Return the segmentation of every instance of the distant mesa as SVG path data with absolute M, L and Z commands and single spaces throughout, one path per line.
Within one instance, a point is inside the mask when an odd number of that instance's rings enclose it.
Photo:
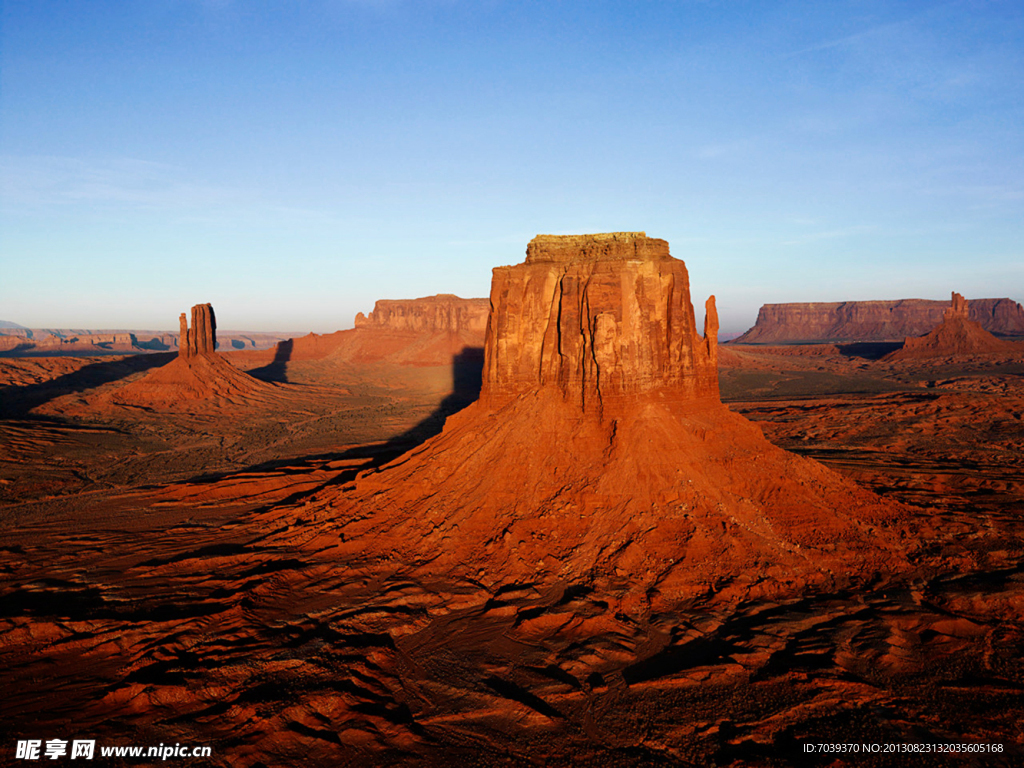
M 572 236 L 539 236 L 529 243 L 525 263 L 493 269 L 481 399 L 447 419 L 442 433 L 375 472 L 366 473 L 340 491 L 328 491 L 296 511 L 303 524 L 282 535 L 290 544 L 335 548 L 339 556 L 389 561 L 492 585 L 513 581 L 620 582 L 636 601 L 673 600 L 721 592 L 732 596 L 784 592 L 798 584 L 860 581 L 906 565 L 893 532 L 907 513 L 819 464 L 773 447 L 756 427 L 720 404 L 717 380 L 717 312 L 709 298 L 703 335 L 697 331 L 685 264 L 670 256 L 667 242 L 636 232 Z
M 901 348 L 883 358 L 888 361 L 895 361 L 915 359 L 1013 353 L 1024 349 L 1021 345 L 998 338 L 984 329 L 981 324 L 970 319 L 969 304 L 962 295 L 953 291 L 950 304 L 945 310 L 942 321 L 931 331 L 923 336 L 907 338 Z
M 409 300 L 378 300 L 369 315 L 357 314 L 354 323 L 355 328 L 373 328 L 397 331 L 438 332 L 456 333 L 465 332 L 484 334 L 490 305 L 486 299 L 464 299 L 451 294 L 440 294 L 435 296 Z
M 311 334 L 281 342 L 272 351 L 255 354 L 245 353 L 244 360 L 261 359 L 272 365 L 285 366 L 292 362 L 329 359 L 335 363 L 384 364 L 419 366 L 450 366 L 454 356 L 482 348 L 489 309 L 489 300 L 480 298 L 464 299 L 449 293 L 422 298 L 397 300 L 389 299 L 378 300 L 369 314 L 359 313 L 355 316 L 354 328 L 329 334 Z
M 926 334 L 940 323 L 948 306 L 946 302 L 915 299 L 892 301 L 857 301 L 830 303 L 806 303 L 766 304 L 761 306 L 755 326 L 730 343 L 745 344 L 816 343 L 874 341 L 901 341 L 905 338 Z M 972 299 L 969 303 L 968 318 L 989 332 L 1002 337 L 1024 337 L 1024 307 L 1009 298 L 994 299 Z
M 130 330 L 123 329 L 107 330 L 72 328 L 26 328 L 11 323 L 0 326 L 0 354 L 7 356 L 68 356 L 121 355 L 164 352 L 179 348 L 182 338 L 187 348 L 187 338 L 174 331 Z M 222 345 L 230 349 L 259 350 L 269 348 L 288 337 L 286 333 L 234 331 L 227 331 L 214 334 L 214 348 Z M 197 327 L 197 317 L 192 326 Z

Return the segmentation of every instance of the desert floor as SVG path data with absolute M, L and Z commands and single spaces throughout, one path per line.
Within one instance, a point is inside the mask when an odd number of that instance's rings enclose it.
M 234 352 L 225 357 L 267 384 L 256 393 L 153 407 L 122 405 L 109 395 L 171 359 L 167 357 L 0 358 L 0 748 L 12 763 L 17 739 L 88 738 L 108 745 L 209 744 L 215 765 L 999 765 L 1021 764 L 1024 748 L 1024 361 L 997 357 L 885 363 L 885 345 L 723 348 L 720 378 L 723 399 L 784 449 L 810 456 L 883 495 L 915 506 L 929 535 L 907 545 L 915 563 L 911 574 L 829 594 L 793 583 L 788 597 L 771 601 L 708 593 L 667 608 L 622 610 L 627 585 L 615 574 L 581 583 L 483 585 L 432 577 L 386 557 L 341 562 L 314 547 L 290 548 L 281 533 L 302 525 L 303 500 L 349 483 L 439 432 L 446 416 L 475 399 L 480 367 L 352 365 L 326 359 L 280 364 Z M 968 745 L 983 752 L 891 754 L 886 749 L 938 749 L 941 744 Z M 807 753 L 807 744 L 858 744 L 857 754 Z

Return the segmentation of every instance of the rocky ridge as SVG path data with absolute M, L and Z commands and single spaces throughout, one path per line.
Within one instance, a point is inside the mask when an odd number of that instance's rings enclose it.
M 328 360 L 339 365 L 379 363 L 421 367 L 451 365 L 454 357 L 482 348 L 489 309 L 488 299 L 465 299 L 449 294 L 402 300 L 378 300 L 370 314 L 357 313 L 353 329 L 328 334 L 312 334 L 279 342 L 275 349 L 255 354 L 245 353 L 244 358 L 248 360 L 261 359 L 284 366 L 291 362 L 317 360 Z
M 401 331 L 436 332 L 466 332 L 482 333 L 485 329 L 490 305 L 486 299 L 464 299 L 451 294 L 440 294 L 435 296 L 406 300 L 378 300 L 369 316 L 359 312 L 354 319 L 354 328 L 382 328 Z

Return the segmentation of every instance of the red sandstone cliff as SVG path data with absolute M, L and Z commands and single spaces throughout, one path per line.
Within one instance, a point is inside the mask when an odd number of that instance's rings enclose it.
M 667 244 L 638 232 L 570 237 L 539 237 L 530 243 L 524 264 L 494 269 L 481 400 L 447 419 L 443 432 L 380 470 L 361 476 L 343 491 L 327 490 L 302 506 L 281 538 L 285 545 L 338 551 L 339 557 L 394 561 L 399 568 L 420 567 L 489 585 L 511 580 L 580 582 L 620 578 L 640 600 L 679 599 L 728 587 L 740 594 L 781 592 L 799 581 L 845 583 L 904 566 L 887 529 L 897 524 L 904 512 L 813 461 L 784 452 L 766 441 L 759 429 L 720 404 L 715 376 L 716 314 L 710 300 L 705 336 L 696 333 L 685 265 L 669 255 Z
M 354 322 L 355 328 L 368 328 L 435 333 L 442 332 L 460 333 L 465 332 L 482 334 L 485 329 L 489 310 L 488 302 L 484 299 L 464 299 L 448 293 L 435 296 L 409 300 L 378 300 L 368 317 L 358 312 Z
M 927 333 L 939 324 L 948 305 L 946 302 L 915 299 L 894 301 L 856 301 L 836 303 L 810 303 L 766 304 L 761 307 L 755 326 L 736 339 L 735 343 L 767 344 L 774 343 L 813 343 L 855 341 L 894 341 Z M 1024 307 L 1010 299 L 977 299 L 969 301 L 969 318 L 991 333 L 1007 336 L 1024 337 Z
M 189 328 L 185 313 L 180 314 L 179 357 L 187 359 L 192 358 L 198 355 L 212 355 L 216 349 L 216 321 L 212 306 L 208 303 L 194 306 L 191 311 L 192 324 Z
M 978 323 L 970 319 L 969 304 L 960 294 L 953 292 L 950 304 L 945 311 L 941 323 L 926 335 L 905 339 L 903 347 L 883 358 L 889 361 L 929 358 L 997 354 L 1010 354 L 1024 349 L 1021 345 L 996 338 Z

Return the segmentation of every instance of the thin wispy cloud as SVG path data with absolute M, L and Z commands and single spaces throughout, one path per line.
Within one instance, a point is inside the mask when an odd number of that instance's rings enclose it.
M 84 159 L 55 156 L 9 156 L 0 156 L 0 202 L 6 215 L 114 214 L 152 213 L 175 216 L 183 220 L 213 223 L 226 220 L 264 216 L 269 213 L 293 219 L 311 219 L 334 218 L 330 213 L 266 199 L 257 191 L 235 186 L 213 183 L 197 178 L 186 169 L 175 165 L 131 158 Z
M 909 19 L 882 24 L 841 37 L 808 46 L 783 54 L 782 59 L 793 58 L 808 54 L 832 49 L 855 46 L 865 41 L 885 35 L 905 27 L 912 20 Z
M 200 208 L 241 202 L 246 196 L 242 191 L 189 179 L 183 170 L 175 166 L 156 162 L 126 158 L 91 160 L 52 156 L 0 156 L 0 199 L 6 207 L 31 208 L 84 205 L 113 205 L 135 208 L 167 209 Z

